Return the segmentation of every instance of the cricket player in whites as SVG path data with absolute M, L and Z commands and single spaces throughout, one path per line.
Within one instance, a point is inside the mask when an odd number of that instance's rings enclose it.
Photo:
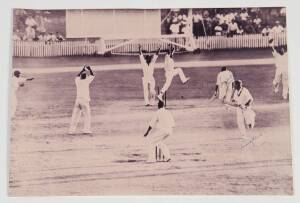
M 214 96 L 216 97 L 218 94 L 218 98 L 224 103 L 226 100 L 226 102 L 230 102 L 232 97 L 233 91 L 233 86 L 234 78 L 232 73 L 233 72 L 229 71 L 225 66 L 221 68 L 221 72 L 218 73 L 216 85 Z
M 274 57 L 275 60 L 276 70 L 273 82 L 273 84 L 274 91 L 276 94 L 279 90 L 279 85 L 281 81 L 282 83 L 282 88 L 283 86 L 282 93 L 282 97 L 287 100 L 289 91 L 288 78 L 288 68 L 287 66 L 288 62 L 287 51 L 286 53 L 283 47 L 278 47 L 277 50 L 274 48 L 274 43 L 272 39 L 268 42 L 270 42 L 272 49 L 272 53 Z
M 21 77 L 21 72 L 19 70 L 15 70 L 13 73 L 12 84 L 12 93 L 11 100 L 12 104 L 11 111 L 11 117 L 14 118 L 17 107 L 18 102 L 17 99 L 17 91 L 19 87 L 23 87 L 26 81 L 30 81 L 34 79 L 33 77 L 29 78 L 23 77 Z
M 174 48 L 169 48 L 169 49 L 165 57 L 164 67 L 165 73 L 165 79 L 166 77 L 165 83 L 160 92 L 158 96 L 158 99 L 162 101 L 163 101 L 163 98 L 162 98 L 164 94 L 168 89 L 170 86 L 173 79 L 176 75 L 179 75 L 180 79 L 183 84 L 185 84 L 190 78 L 185 76 L 181 68 L 174 68 L 175 64 L 173 58 L 175 50 Z
M 157 50 L 154 56 L 148 55 L 143 55 L 141 48 L 141 45 L 139 45 L 139 56 L 143 71 L 143 75 L 142 79 L 143 85 L 144 98 L 145 102 L 145 106 L 147 106 L 154 105 L 156 92 L 155 91 L 155 80 L 153 76 L 154 70 L 154 65 L 158 57 L 160 50 L 160 48 Z M 150 97 L 150 102 L 149 99 L 149 95 Z
M 90 103 L 89 105 L 90 99 L 89 86 L 91 82 L 92 82 L 94 78 L 94 74 L 90 67 L 88 66 L 84 66 L 80 73 L 79 73 L 75 79 L 75 82 L 77 90 L 77 95 L 72 115 L 71 122 L 68 134 L 74 134 L 80 117 L 82 112 L 84 119 L 84 128 L 83 133 L 86 134 L 91 134 L 91 120 Z M 87 71 L 87 69 L 89 71 L 89 75 Z
M 149 146 L 148 151 L 148 158 L 147 162 L 149 163 L 156 162 L 155 153 L 155 147 L 158 146 L 161 150 L 166 162 L 170 161 L 171 159 L 170 152 L 167 146 L 165 145 L 164 140 L 171 136 L 173 132 L 173 128 L 175 127 L 175 123 L 174 119 L 172 115 L 169 111 L 164 108 L 164 102 L 159 100 L 158 105 L 158 111 L 156 111 L 151 120 L 148 128 L 146 134 L 145 132 L 144 137 L 147 137 Z M 148 136 L 149 132 L 155 127 L 155 131 Z
M 240 133 L 244 139 L 248 139 L 246 132 L 246 129 L 250 129 L 254 128 L 255 122 L 255 113 L 252 109 L 251 106 L 253 102 L 253 98 L 248 89 L 244 87 L 241 80 L 238 80 L 234 82 L 234 87 L 235 89 L 233 97 L 233 104 L 236 108 L 237 122 Z

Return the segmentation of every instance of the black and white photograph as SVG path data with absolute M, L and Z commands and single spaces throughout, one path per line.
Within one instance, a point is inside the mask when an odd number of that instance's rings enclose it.
M 149 8 L 103 9 L 42 9 L 16 8 L 12 9 L 11 52 L 11 63 L 9 81 L 9 105 L 8 188 L 8 197 L 55 196 L 133 196 L 186 195 L 229 195 L 292 196 L 294 192 L 294 180 L 291 125 L 290 116 L 290 90 L 287 36 L 287 7 L 244 7 L 237 5 L 233 7 L 201 7 L 200 3 L 192 8 L 169 8 L 153 9 Z

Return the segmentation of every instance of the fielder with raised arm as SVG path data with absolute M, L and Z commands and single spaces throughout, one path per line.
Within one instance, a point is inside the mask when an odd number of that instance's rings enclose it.
M 269 42 L 271 45 L 272 49 L 272 53 L 274 57 L 275 61 L 276 70 L 275 75 L 273 81 L 273 85 L 274 91 L 276 94 L 279 90 L 279 86 L 281 81 L 282 83 L 282 88 L 283 86 L 282 93 L 282 97 L 287 100 L 289 91 L 288 78 L 288 70 L 287 63 L 288 65 L 288 60 L 287 51 L 286 53 L 283 47 L 278 47 L 277 50 L 275 49 L 273 40 L 272 38 Z
M 89 85 L 92 82 L 94 78 L 94 74 L 92 70 L 89 66 L 84 66 L 84 67 L 75 79 L 75 82 L 77 90 L 77 94 L 72 116 L 71 122 L 68 134 L 74 134 L 80 117 L 82 112 L 84 119 L 84 128 L 83 133 L 88 134 L 92 133 L 91 130 L 91 120 L 90 101 Z M 89 72 L 89 76 L 87 71 L 86 70 L 90 71 Z
M 250 129 L 254 128 L 255 122 L 255 113 L 252 109 L 251 106 L 253 102 L 253 98 L 248 89 L 244 87 L 241 80 L 238 80 L 234 82 L 234 87 L 235 89 L 233 97 L 233 103 L 232 105 L 236 107 L 236 110 L 237 122 L 240 133 L 244 139 L 248 139 L 246 132 L 246 129 Z
M 18 102 L 17 99 L 17 92 L 18 88 L 24 86 L 24 85 L 26 81 L 30 81 L 34 79 L 33 77 L 29 78 L 23 77 L 21 77 L 21 72 L 19 70 L 15 70 L 13 74 L 12 83 L 12 91 L 11 100 L 12 104 L 11 109 L 11 117 L 14 118 L 17 107 Z
M 232 73 L 233 72 L 229 71 L 225 66 L 221 68 L 221 72 L 218 73 L 214 96 L 216 97 L 218 94 L 218 98 L 224 102 L 230 102 L 232 97 L 233 91 L 233 86 L 234 78 Z
M 165 83 L 160 92 L 158 96 L 158 99 L 162 101 L 163 101 L 163 98 L 162 98 L 164 94 L 168 89 L 170 86 L 173 79 L 176 75 L 179 75 L 180 79 L 183 84 L 185 84 L 190 78 L 185 76 L 181 68 L 176 68 L 174 67 L 175 65 L 173 58 L 175 50 L 174 48 L 170 48 L 167 53 L 165 57 L 164 67 L 165 73 Z
M 175 123 L 174 119 L 172 115 L 169 111 L 164 108 L 164 104 L 163 102 L 159 100 L 158 105 L 158 111 L 156 111 L 151 120 L 148 128 L 146 134 L 145 132 L 144 137 L 147 137 L 149 146 L 148 151 L 148 158 L 147 162 L 149 163 L 156 162 L 155 155 L 155 146 L 157 146 L 161 149 L 166 161 L 167 162 L 171 160 L 170 152 L 168 148 L 164 142 L 164 140 L 171 136 L 173 132 L 173 128 L 175 127 Z M 149 132 L 155 127 L 155 131 L 148 136 Z
M 142 79 L 143 85 L 144 98 L 145 102 L 145 106 L 147 106 L 154 105 L 156 92 L 155 91 L 155 80 L 153 76 L 154 70 L 154 65 L 158 57 L 159 51 L 160 53 L 160 48 L 157 50 L 154 56 L 148 55 L 143 55 L 141 48 L 141 45 L 139 45 L 139 56 L 143 71 L 143 75 Z M 150 100 L 149 98 L 150 95 Z

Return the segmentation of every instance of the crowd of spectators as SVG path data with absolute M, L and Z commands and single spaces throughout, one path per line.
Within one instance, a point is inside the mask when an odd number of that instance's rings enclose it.
M 186 12 L 179 9 L 175 9 L 168 13 L 167 15 L 164 20 L 165 20 L 166 32 L 166 34 L 185 34 L 189 31 L 188 28 L 188 21 L 187 14 Z
M 269 35 L 269 33 L 282 33 L 285 29 L 282 23 L 277 19 L 275 23 L 265 19 L 261 16 L 261 12 L 259 8 L 241 8 L 239 9 L 210 9 L 200 10 L 194 9 L 192 16 L 192 29 L 193 35 L 197 38 L 201 36 L 224 36 L 231 37 L 235 35 L 250 34 L 255 34 L 260 33 L 264 35 Z M 166 34 L 185 34 L 189 32 L 188 27 L 188 15 L 186 9 L 179 9 L 170 11 L 166 18 L 164 23 Z M 280 10 L 280 14 L 284 14 L 285 10 Z
M 25 18 L 20 21 L 21 25 L 17 26 L 22 29 L 15 29 L 13 33 L 13 40 L 20 41 L 42 41 L 46 43 L 50 43 L 60 41 L 64 41 L 65 39 L 63 35 L 59 32 L 54 33 L 52 32 L 47 32 L 47 30 L 45 24 L 47 23 L 51 23 L 51 20 L 50 20 L 45 17 L 41 15 L 35 15 L 33 18 L 33 15 L 29 15 Z
M 190 11 L 187 9 L 172 9 L 171 11 L 167 11 L 162 20 L 162 34 L 191 34 L 196 38 L 203 36 L 224 36 L 231 37 L 235 35 L 250 34 L 255 34 L 259 33 L 263 35 L 268 35 L 271 33 L 280 33 L 285 31 L 285 17 L 282 19 L 270 20 L 270 17 L 274 14 L 272 8 L 236 8 L 232 9 L 228 8 L 226 9 L 194 9 Z M 65 38 L 61 31 L 65 25 L 61 22 L 58 26 L 51 22 L 51 18 L 47 18 L 46 11 L 34 12 L 28 12 L 27 11 L 19 9 L 14 17 L 19 16 L 16 21 L 13 34 L 13 40 L 34 41 L 41 41 L 48 43 L 63 41 L 66 39 Z M 269 19 L 266 19 L 266 16 L 262 15 L 262 10 L 268 11 L 267 15 Z M 285 10 L 281 8 L 279 15 L 285 16 Z M 51 24 L 53 24 L 52 29 L 47 30 L 47 25 Z M 278 13 L 278 9 L 274 11 Z

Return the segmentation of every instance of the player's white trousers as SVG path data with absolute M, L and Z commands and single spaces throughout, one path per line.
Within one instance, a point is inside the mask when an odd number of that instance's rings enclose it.
M 183 72 L 181 68 L 176 68 L 171 71 L 167 71 L 165 74 L 166 80 L 164 85 L 161 90 L 161 93 L 165 93 L 168 89 L 170 86 L 172 82 L 174 76 L 179 75 L 181 82 L 184 83 L 188 80 L 187 79 Z
M 144 97 L 145 105 L 152 104 L 150 105 L 154 105 L 155 99 L 155 93 L 156 95 L 155 88 L 155 80 L 153 76 L 151 77 L 144 77 L 142 78 L 143 86 Z
M 242 136 L 246 136 L 246 128 L 254 128 L 255 122 L 255 112 L 250 108 L 252 107 L 248 107 L 244 109 L 238 108 L 236 108 L 237 116 L 237 123 L 239 131 Z
M 80 118 L 81 116 L 82 113 L 84 117 L 84 132 L 90 132 L 91 128 L 91 114 L 89 101 L 82 100 L 80 99 L 76 99 L 76 100 L 73 111 L 71 121 L 69 132 L 75 132 L 77 126 Z
M 16 93 L 13 92 L 11 96 L 11 115 L 12 119 L 15 115 L 15 114 L 17 107 L 17 102 L 18 104 Z
M 172 135 L 173 129 L 158 129 L 152 133 L 147 137 L 148 141 L 148 161 L 152 162 L 155 161 L 155 146 L 159 146 L 160 149 L 161 147 L 162 153 L 165 157 L 166 160 L 170 159 L 170 152 L 167 146 L 164 142 L 165 139 Z
M 222 100 L 224 99 L 225 101 L 229 102 L 231 98 L 233 92 L 233 88 L 232 83 L 225 83 L 225 82 L 221 84 L 219 88 L 219 99 Z
M 282 68 L 278 67 L 277 69 L 276 67 L 275 75 L 273 81 L 273 85 L 275 85 L 279 83 L 280 83 L 282 74 L 283 73 Z
M 283 85 L 282 97 L 285 99 L 287 99 L 289 91 L 288 77 L 288 73 L 287 72 L 283 72 L 282 77 L 282 87 Z
M 278 87 L 280 83 L 281 81 L 282 83 L 282 97 L 285 99 L 287 99 L 289 91 L 288 79 L 288 75 L 287 71 L 283 71 L 282 68 L 276 68 L 275 76 L 273 81 L 273 85 L 275 88 L 277 93 L 278 89 Z

